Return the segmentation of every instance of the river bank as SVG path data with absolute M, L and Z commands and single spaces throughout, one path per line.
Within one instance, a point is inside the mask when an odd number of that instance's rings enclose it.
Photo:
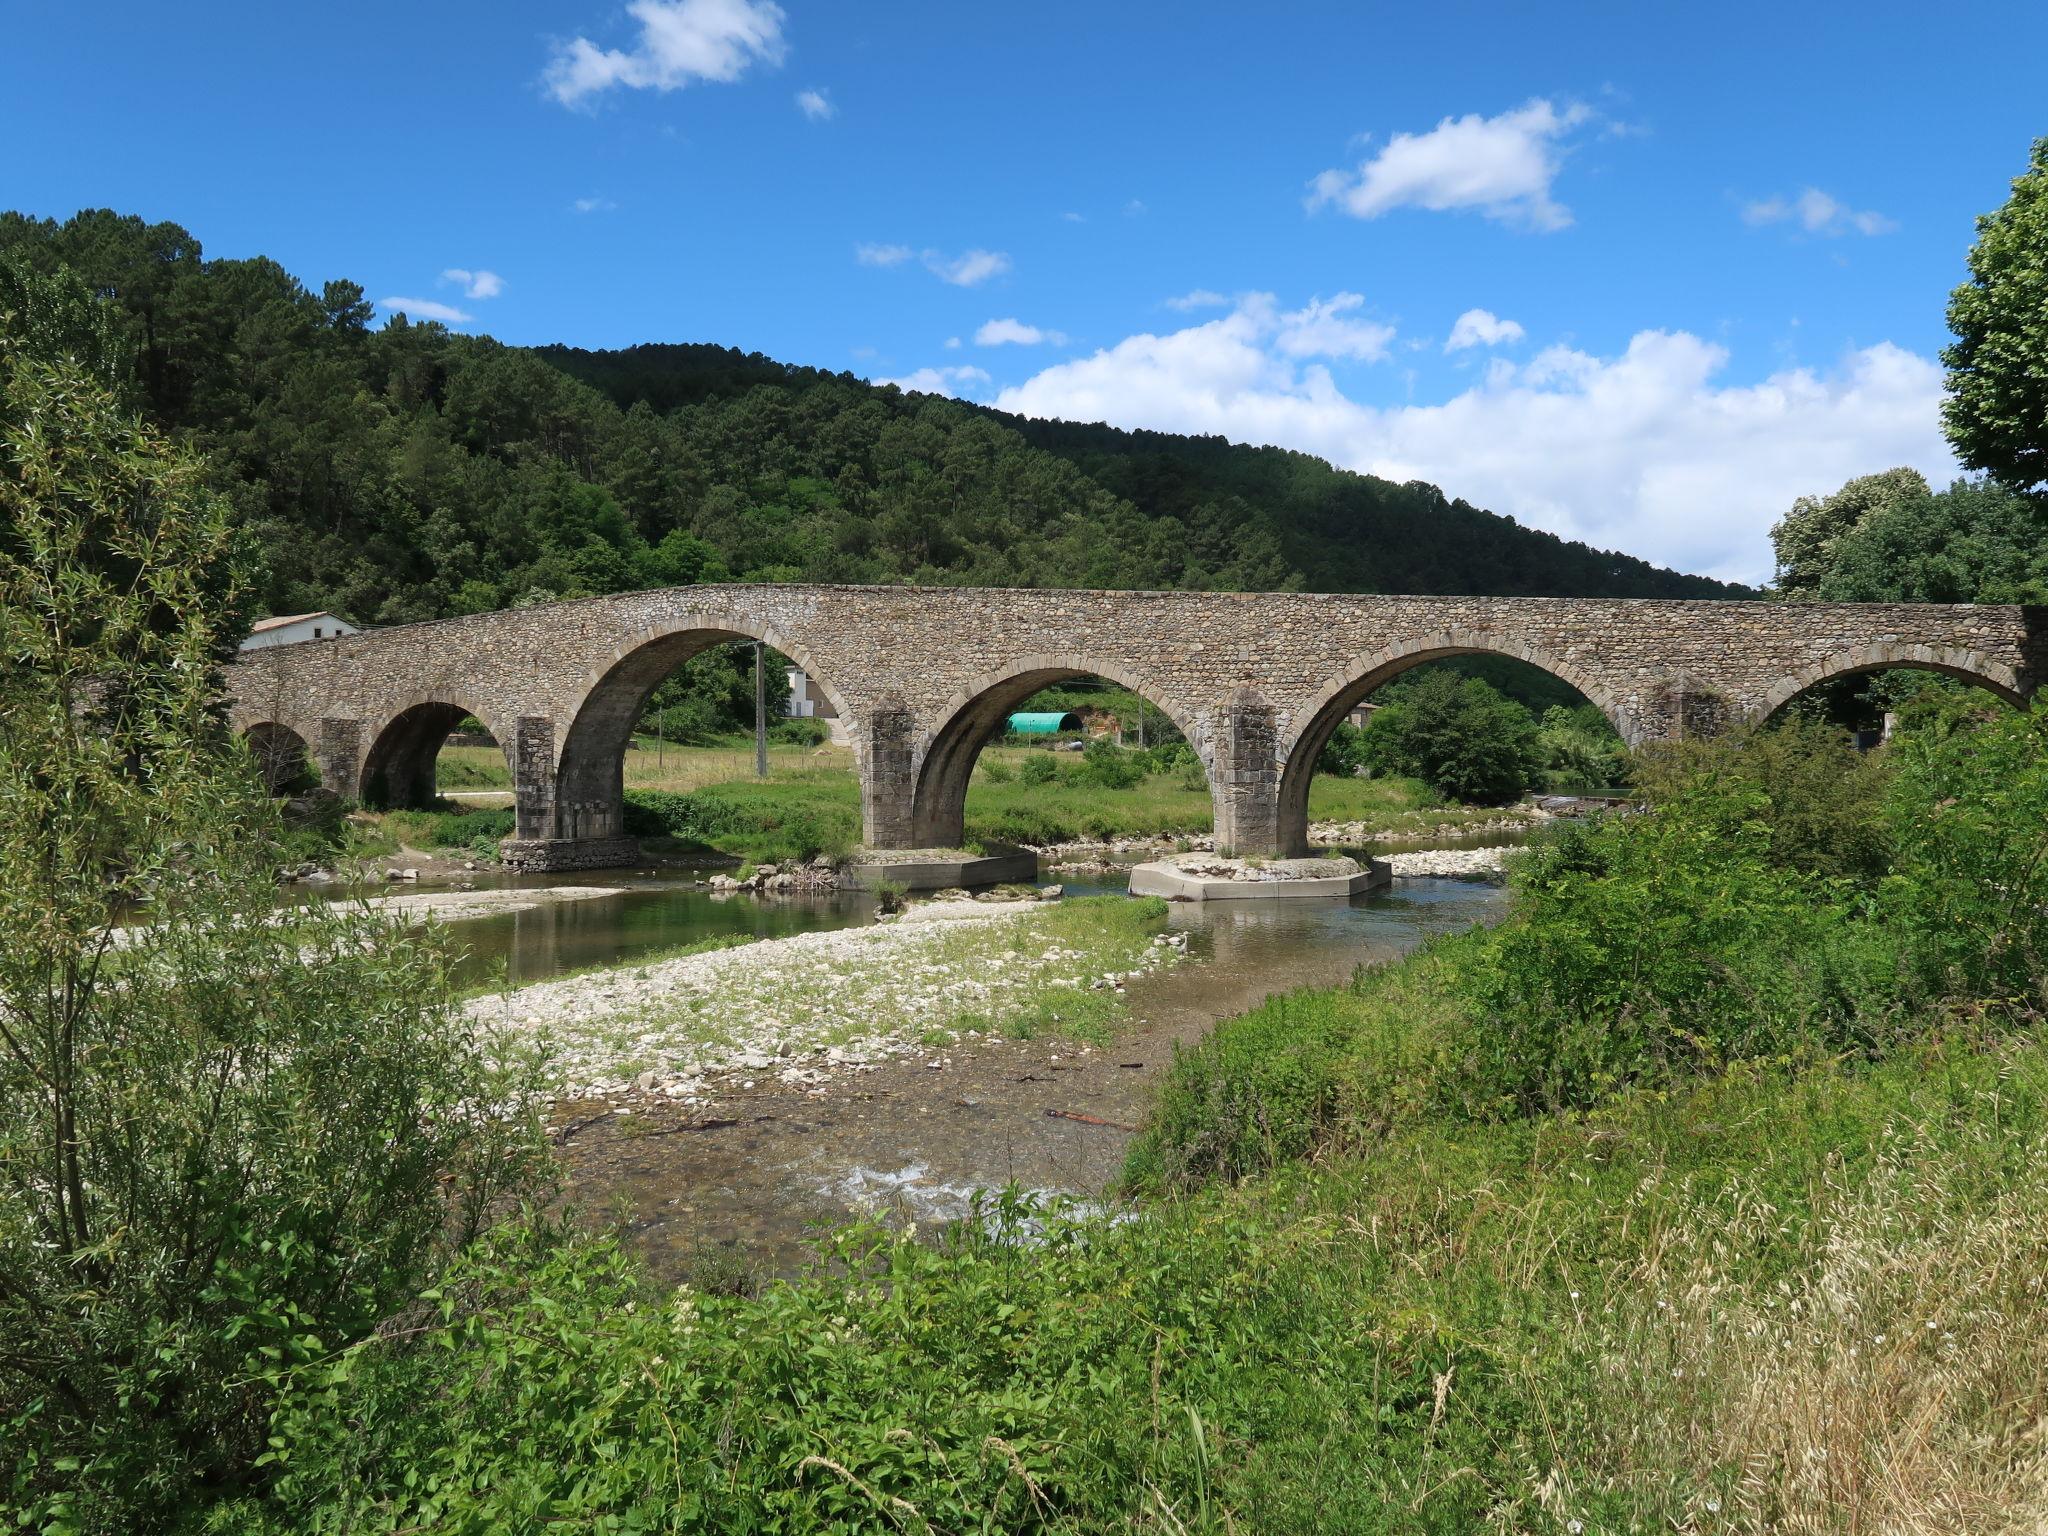
M 607 968 L 474 998 L 465 1006 L 479 1022 L 504 1031 L 513 1048 L 536 1056 L 558 1100 L 623 1102 L 640 1096 L 701 1105 L 729 1078 L 746 1086 L 763 1077 L 811 1092 L 898 1055 L 938 1052 L 988 1034 L 1099 1033 L 1113 1007 L 1110 997 L 1132 977 L 1179 959 L 1185 944 L 1164 933 L 1165 905 L 1102 897 L 1064 903 L 951 901 L 921 904 L 898 920 L 756 942 L 644 965 Z

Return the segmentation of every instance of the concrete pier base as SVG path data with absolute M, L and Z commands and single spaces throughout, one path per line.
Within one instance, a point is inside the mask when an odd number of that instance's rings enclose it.
M 870 889 L 886 881 L 910 890 L 969 888 L 1008 883 L 1031 883 L 1038 877 L 1037 855 L 1028 850 L 1004 845 L 991 845 L 980 854 L 958 849 L 885 850 L 861 849 L 854 852 L 839 873 L 841 886 Z
M 1252 860 L 1192 852 L 1138 865 L 1131 872 L 1129 889 L 1133 895 L 1156 895 L 1172 900 L 1279 900 L 1344 898 L 1389 884 L 1390 868 L 1382 861 L 1347 857 Z

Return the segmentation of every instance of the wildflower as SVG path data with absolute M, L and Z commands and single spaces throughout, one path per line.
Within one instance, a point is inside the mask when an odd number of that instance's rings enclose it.
M 1576 1518 L 1567 1521 L 1566 1530 L 1573 1536 L 1579 1536 L 1584 1530 L 1583 1522 Z
M 1719 1514 L 1721 1507 L 1720 1501 L 1716 1498 L 1708 1498 L 1703 1505 L 1708 1514 Z

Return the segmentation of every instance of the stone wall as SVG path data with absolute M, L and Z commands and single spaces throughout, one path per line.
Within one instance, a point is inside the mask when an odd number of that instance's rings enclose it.
M 390 629 L 248 653 L 230 670 L 233 716 L 241 729 L 272 722 L 299 732 L 331 788 L 355 795 L 384 735 L 407 709 L 437 703 L 475 715 L 507 749 L 515 777 L 520 855 L 533 865 L 578 865 L 620 845 L 619 751 L 647 690 L 696 650 L 733 639 L 761 639 L 802 666 L 848 724 L 860 773 L 869 839 L 879 847 L 909 847 L 956 826 L 974 751 L 1008 701 L 1055 677 L 1095 672 L 1143 694 L 1178 724 L 1209 771 L 1221 839 L 1241 852 L 1295 852 L 1305 839 L 1306 780 L 1323 741 L 1355 700 L 1421 660 L 1476 651 L 1511 655 L 1548 669 L 1586 694 L 1632 742 L 1764 715 L 1810 684 L 1847 672 L 1907 664 L 1967 677 L 2017 702 L 2048 672 L 2048 613 L 2015 607 L 1121 592 L 907 587 L 705 586 L 605 597 Z

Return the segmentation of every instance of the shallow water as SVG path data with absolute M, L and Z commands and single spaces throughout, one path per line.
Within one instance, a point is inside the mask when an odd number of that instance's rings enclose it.
M 623 1221 L 658 1272 L 672 1279 L 711 1272 L 787 1273 L 806 1261 L 813 1228 L 866 1212 L 929 1225 L 966 1215 L 973 1191 L 1014 1183 L 1026 1189 L 1096 1197 L 1112 1180 L 1175 1047 L 1199 1040 L 1215 1023 L 1291 987 L 1340 983 L 1359 965 L 1398 958 L 1431 936 L 1495 919 L 1506 899 L 1500 886 L 1425 878 L 1353 900 L 1175 905 L 1167 921 L 1190 932 L 1190 960 L 1129 983 L 1127 1019 L 1110 1046 L 1090 1051 L 1064 1039 L 968 1041 L 835 1078 L 821 1092 L 764 1080 L 724 1092 L 713 1111 L 641 1104 L 623 1116 L 596 1105 L 566 1111 L 565 1125 L 584 1122 L 563 1148 L 571 1189 L 588 1210 Z

